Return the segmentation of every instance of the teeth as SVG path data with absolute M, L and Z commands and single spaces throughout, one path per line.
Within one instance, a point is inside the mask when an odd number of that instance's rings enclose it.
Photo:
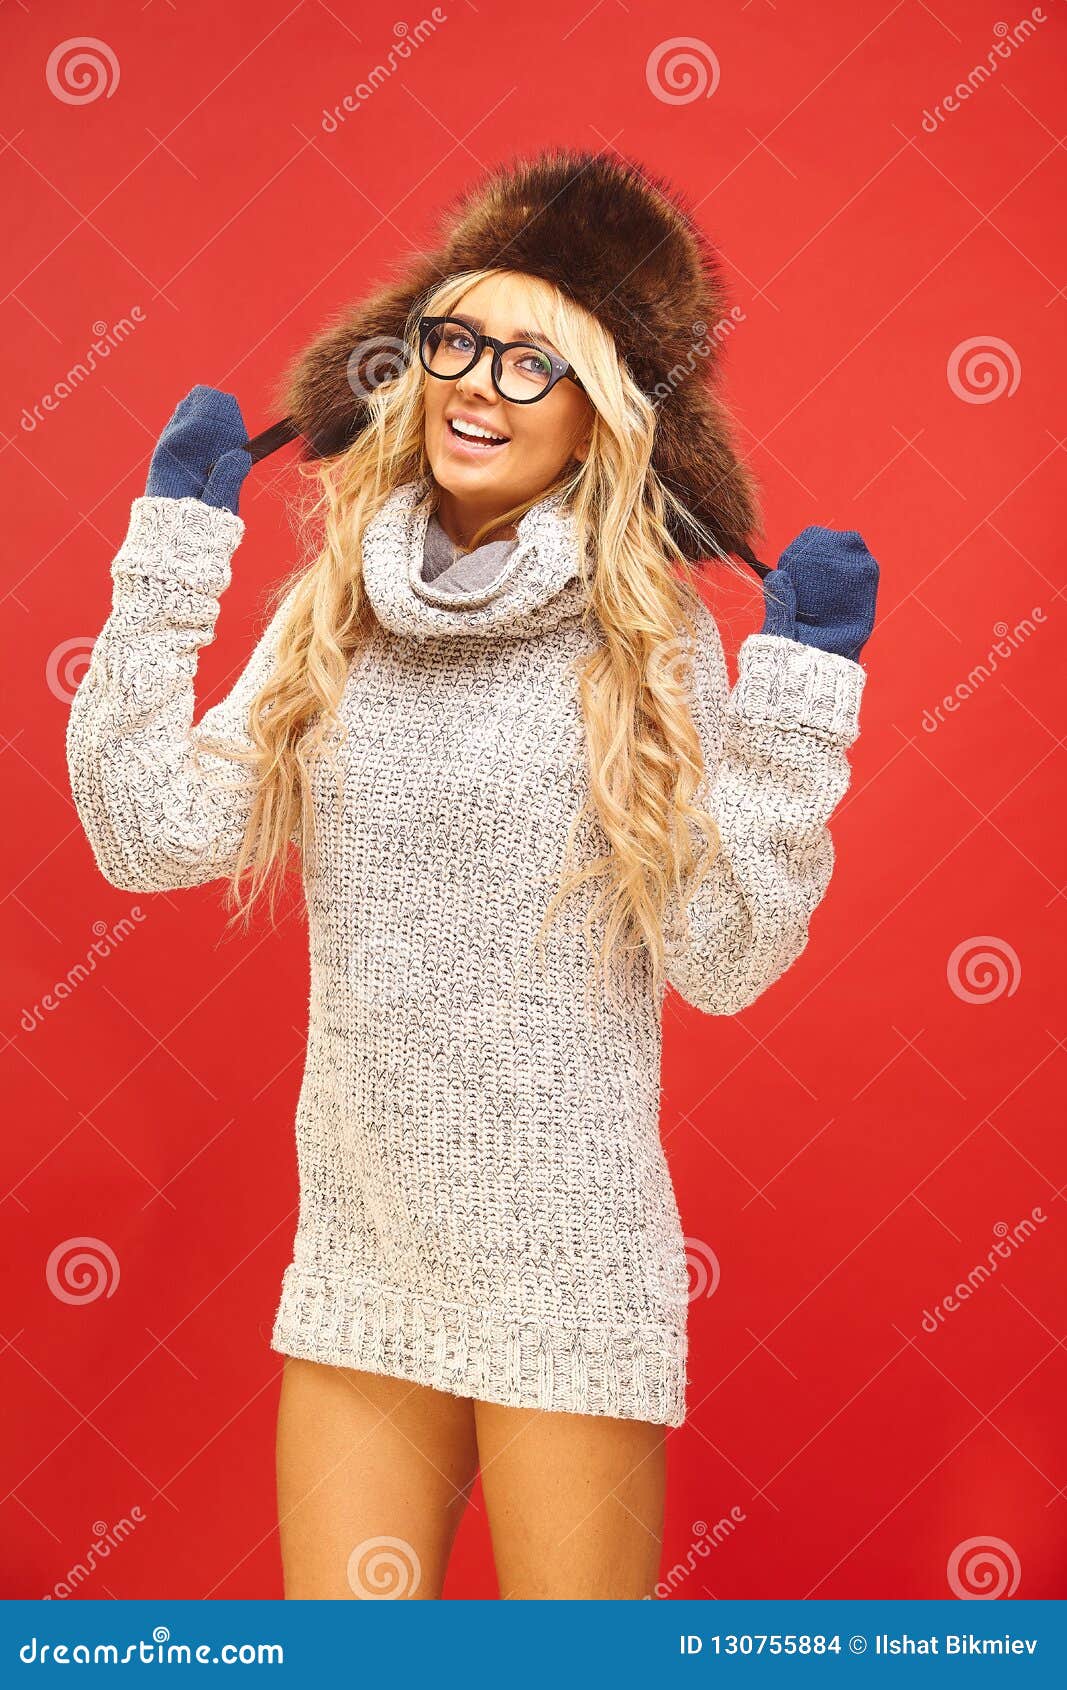
M 451 426 L 455 432 L 478 439 L 495 440 L 502 439 L 477 426 L 462 419 L 451 419 Z

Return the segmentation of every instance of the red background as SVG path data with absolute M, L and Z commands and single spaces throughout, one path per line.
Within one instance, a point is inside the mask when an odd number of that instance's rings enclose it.
M 5 407 L 5 843 L 4 1202 L 4 1595 L 43 1596 L 136 1503 L 146 1520 L 80 1589 L 91 1596 L 265 1597 L 281 1595 L 273 1487 L 274 1421 L 281 1360 L 267 1343 L 297 1211 L 292 1127 L 306 1030 L 306 954 L 300 915 L 225 939 L 219 886 L 145 899 L 135 931 L 53 1010 L 32 1012 L 137 901 L 99 877 L 70 799 L 63 745 L 69 691 L 110 606 L 109 566 L 162 424 L 196 381 L 236 392 L 251 428 L 264 427 L 277 374 L 322 322 L 432 235 L 434 207 L 496 160 L 554 142 L 620 149 L 673 178 L 696 202 L 745 317 L 727 346 L 728 395 L 766 500 L 768 560 L 807 522 L 861 529 L 883 569 L 852 787 L 832 822 L 838 866 L 804 956 L 759 1003 L 729 1020 L 669 1000 L 663 1130 L 695 1263 L 710 1249 L 722 1270 L 714 1293 L 692 1299 L 690 1421 L 672 1435 L 664 1576 L 680 1597 L 950 1597 L 949 1558 L 972 1540 L 1003 1539 L 1019 1597 L 1065 1597 L 1064 1259 L 1062 743 L 1055 639 L 1062 615 L 1064 152 L 1057 139 L 1065 60 L 1062 6 L 942 123 L 922 120 L 986 55 L 1016 12 L 953 0 L 781 5 L 454 4 L 430 39 L 332 134 L 320 118 L 389 53 L 395 16 L 363 4 L 134 2 L 2 9 Z M 202 708 L 219 698 L 251 649 L 271 582 L 289 566 L 291 466 L 277 458 L 253 473 L 241 505 L 249 531 L 198 686 Z M 85 1234 L 107 1242 L 122 1270 L 114 1294 L 71 1306 L 50 1292 L 44 1268 L 55 1244 Z M 70 105 L 49 91 L 44 67 L 56 44 L 89 33 L 107 40 L 121 72 L 110 96 Z M 645 65 L 661 42 L 700 36 L 721 70 L 713 94 L 670 104 L 649 89 Z M 1017 390 L 960 397 L 946 373 L 955 348 L 991 335 L 1006 343 Z M 1037 1204 L 1045 1220 L 934 1334 L 921 1320 Z M 479 1489 L 457 1542 L 446 1595 L 496 1593 Z M 951 953 L 981 935 L 1003 956 L 1012 982 L 966 1002 L 947 978 Z M 145 320 L 31 431 L 21 419 L 135 305 Z M 997 634 L 1038 611 L 1007 657 L 931 732 L 922 721 L 987 656 Z M 731 653 L 759 619 L 756 577 L 713 600 Z M 705 1557 L 690 1552 L 733 1508 L 735 1524 Z

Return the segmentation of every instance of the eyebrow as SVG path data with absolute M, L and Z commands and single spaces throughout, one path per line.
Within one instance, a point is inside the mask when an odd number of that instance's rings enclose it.
M 542 331 L 532 328 L 516 328 L 509 338 L 518 341 L 527 341 L 540 342 L 561 356 L 557 347 Z M 481 332 L 484 327 L 484 320 L 465 313 L 453 312 L 452 316 L 463 322 L 476 331 Z

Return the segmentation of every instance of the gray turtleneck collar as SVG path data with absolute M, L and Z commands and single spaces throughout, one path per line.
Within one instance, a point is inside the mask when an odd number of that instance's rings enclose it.
M 519 542 L 517 538 L 485 542 L 469 552 L 459 552 L 441 525 L 435 513 L 431 513 L 427 524 L 421 576 L 424 581 L 436 583 L 439 590 L 459 594 L 482 590 L 493 581 Z
M 516 522 L 516 539 L 492 543 L 457 557 L 433 581 L 424 578 L 429 519 L 433 511 L 428 480 L 421 478 L 392 489 L 362 535 L 363 585 L 377 620 L 385 629 L 422 640 L 436 636 L 499 639 L 544 637 L 562 622 L 585 617 L 589 609 L 590 582 L 584 577 L 575 518 L 559 488 L 533 505 Z

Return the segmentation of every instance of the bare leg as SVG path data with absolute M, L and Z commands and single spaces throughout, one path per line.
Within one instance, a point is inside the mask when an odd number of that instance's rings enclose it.
M 502 1599 L 637 1599 L 651 1594 L 657 1579 L 661 1552 L 666 1468 L 666 1427 L 635 1420 L 512 1408 L 476 1400 L 474 1406 L 482 1481 Z
M 286 1599 L 390 1598 L 439 1599 L 451 1547 L 478 1468 L 472 1400 L 391 1377 L 286 1357 L 279 1405 L 277 1435 L 277 1489 L 280 1536 Z

